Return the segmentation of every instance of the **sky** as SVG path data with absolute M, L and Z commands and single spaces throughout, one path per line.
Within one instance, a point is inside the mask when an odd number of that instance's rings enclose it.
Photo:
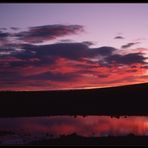
M 26 91 L 73 89 L 109 87 L 123 85 L 141 83 L 148 81 L 148 67 L 147 63 L 148 53 L 148 40 L 147 36 L 148 32 L 147 28 L 148 24 L 147 13 L 148 15 L 148 4 L 128 4 L 124 3 L 116 4 L 101 4 L 97 3 L 89 4 L 52 3 L 40 4 L 42 3 L 34 4 L 13 4 L 0 4 L 0 76 L 0 90 L 13 90 L 17 91 L 22 90 Z

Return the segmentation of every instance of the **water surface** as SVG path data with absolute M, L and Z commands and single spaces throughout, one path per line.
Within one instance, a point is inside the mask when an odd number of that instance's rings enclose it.
M 129 134 L 139 135 L 143 136 L 148 134 L 148 116 L 130 116 L 117 118 L 108 116 L 84 116 L 86 117 L 80 116 L 51 116 L 47 117 L 38 117 L 16 118 L 0 118 L 0 143 L 3 144 L 26 144 L 32 141 L 44 139 L 57 138 L 61 136 L 62 135 L 70 135 L 74 133 L 81 136 L 86 137 L 94 137 L 115 136 L 125 136 Z

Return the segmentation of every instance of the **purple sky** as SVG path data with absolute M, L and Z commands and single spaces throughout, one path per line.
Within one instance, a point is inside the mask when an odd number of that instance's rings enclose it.
M 77 36 L 71 36 L 71 39 L 78 41 L 82 41 L 87 40 L 97 42 L 100 47 L 107 44 L 111 46 L 115 46 L 119 48 L 123 44 L 127 42 L 131 42 L 137 39 L 142 39 L 142 43 L 137 47 L 144 46 L 148 46 L 147 39 L 147 31 L 148 21 L 147 17 L 148 11 L 148 4 L 96 4 L 54 4 L 50 4 L 0 4 L 0 26 L 3 27 L 21 27 L 21 28 L 33 26 L 38 26 L 48 24 L 77 24 L 85 26 L 86 32 Z M 125 40 L 115 41 L 113 37 L 120 34 L 125 36 Z

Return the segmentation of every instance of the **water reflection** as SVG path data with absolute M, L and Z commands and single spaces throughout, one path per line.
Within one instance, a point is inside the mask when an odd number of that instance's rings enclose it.
M 74 116 L 53 116 L 49 117 L 39 117 L 17 118 L 1 118 L 0 121 L 0 142 L 1 144 L 6 143 L 11 143 L 9 144 L 18 143 L 26 143 L 33 140 L 37 140 L 43 138 L 56 138 L 62 135 L 69 135 L 73 133 L 75 133 L 81 136 L 88 137 L 92 137 L 113 136 L 117 136 L 126 135 L 130 133 L 134 134 L 135 135 L 147 135 L 148 129 L 148 117 L 144 116 L 132 116 L 116 118 L 112 118 L 109 116 L 88 116 L 84 117 L 80 116 L 72 117 Z

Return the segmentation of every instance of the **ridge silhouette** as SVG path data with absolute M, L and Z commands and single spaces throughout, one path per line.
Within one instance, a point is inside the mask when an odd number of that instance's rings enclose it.
M 148 83 L 142 83 L 144 84 L 139 84 L 123 86 L 116 87 L 102 88 L 95 89 L 73 90 L 51 91 L 24 91 L 19 92 L 7 91 L 0 92 L 0 117 L 15 117 L 24 116 L 28 117 L 31 116 L 66 115 L 107 115 L 111 116 L 132 115 L 148 115 L 147 105 L 148 103 Z

